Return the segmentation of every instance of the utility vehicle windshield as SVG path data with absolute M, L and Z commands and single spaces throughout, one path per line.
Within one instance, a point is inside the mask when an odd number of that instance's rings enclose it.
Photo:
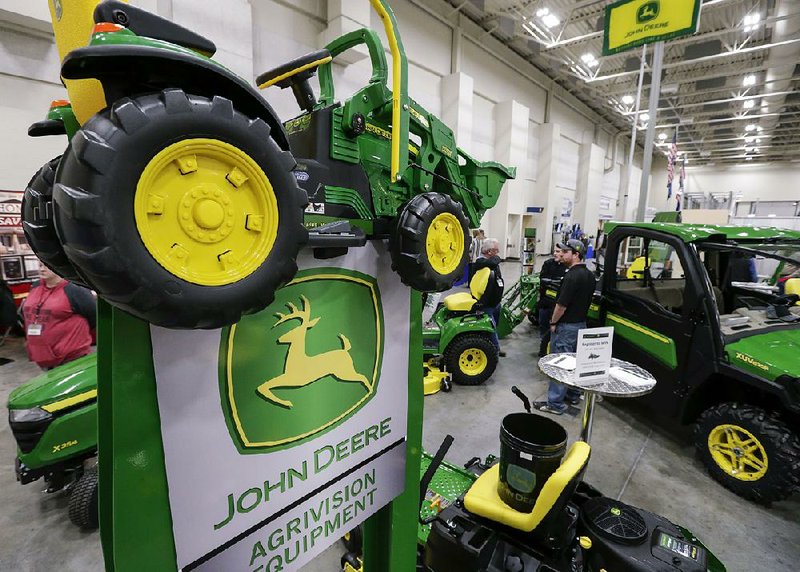
M 717 302 L 723 331 L 727 333 L 788 323 L 800 323 L 800 306 L 796 305 L 800 291 L 800 242 L 774 243 L 744 243 L 698 243 L 698 250 L 711 282 Z

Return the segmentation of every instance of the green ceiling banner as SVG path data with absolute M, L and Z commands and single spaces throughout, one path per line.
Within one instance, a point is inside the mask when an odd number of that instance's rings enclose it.
M 605 12 L 603 55 L 611 55 L 643 44 L 672 39 L 685 35 L 693 34 L 698 29 L 701 0 L 619 0 L 607 6 Z

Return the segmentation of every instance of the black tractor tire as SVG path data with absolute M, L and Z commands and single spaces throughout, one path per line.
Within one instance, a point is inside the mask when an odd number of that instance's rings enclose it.
M 736 403 L 723 403 L 710 408 L 701 415 L 695 429 L 695 446 L 700 458 L 706 466 L 711 476 L 735 494 L 759 504 L 767 505 L 787 498 L 800 486 L 800 439 L 777 415 L 755 406 Z M 733 425 L 745 430 L 755 437 L 766 454 L 767 470 L 763 476 L 755 480 L 742 480 L 732 475 L 717 463 L 712 455 L 709 437 L 714 429 L 724 425 Z
M 340 560 L 341 570 L 344 572 L 349 572 L 348 569 L 354 570 L 358 572 L 363 572 L 363 564 L 359 559 L 360 555 L 357 555 L 351 552 L 347 552 L 341 556 Z
M 447 371 L 451 373 L 453 382 L 460 385 L 480 385 L 492 376 L 498 363 L 499 353 L 488 334 L 462 334 L 455 337 L 448 345 L 444 353 L 444 361 Z M 481 360 L 485 359 L 485 364 L 482 368 L 478 365 L 480 361 L 476 362 L 476 359 Z
M 460 204 L 448 196 L 440 193 L 429 192 L 415 196 L 402 207 L 390 234 L 389 245 L 392 262 L 392 269 L 398 273 L 403 283 L 419 291 L 426 292 L 440 292 L 450 289 L 455 282 L 462 278 L 469 260 L 469 248 L 471 240 L 467 221 Z M 436 217 L 447 213 L 453 215 L 460 225 L 460 232 L 463 237 L 463 249 L 461 257 L 456 267 L 446 274 L 439 273 L 432 264 L 427 253 L 426 240 Z
M 309 237 L 302 220 L 307 197 L 291 172 L 297 164 L 289 151 L 282 151 L 270 135 L 270 127 L 261 119 L 251 119 L 236 110 L 230 100 L 215 95 L 212 99 L 188 94 L 177 88 L 157 93 L 121 99 L 89 119 L 73 138 L 60 164 L 53 193 L 55 226 L 66 254 L 86 284 L 113 305 L 154 324 L 172 328 L 216 328 L 237 322 L 242 315 L 261 310 L 274 299 L 274 291 L 293 277 L 297 271 L 296 256 Z M 261 263 L 238 279 L 217 286 L 187 281 L 159 263 L 144 243 L 135 218 L 134 202 L 140 178 L 154 156 L 169 146 L 196 137 L 225 143 L 252 159 L 265 174 L 276 198 L 278 223 L 274 243 Z M 248 226 L 247 213 L 238 208 L 228 212 L 235 224 Z M 195 183 L 187 176 L 185 186 L 169 187 L 168 193 L 189 193 Z M 177 220 L 177 207 L 167 214 Z M 224 176 L 233 187 L 239 187 L 228 175 Z
M 99 524 L 98 499 L 98 473 L 96 469 L 86 470 L 73 486 L 70 495 L 68 505 L 68 513 L 70 521 L 81 529 L 90 530 L 98 528 Z
M 353 529 L 345 533 L 345 534 L 342 538 L 342 542 L 344 545 L 347 552 L 360 556 L 363 550 L 363 534 L 361 526 L 358 526 Z
M 49 268 L 61 277 L 73 282 L 82 283 L 75 269 L 69 261 L 57 236 L 52 215 L 52 195 L 56 172 L 62 156 L 58 156 L 41 167 L 31 179 L 24 192 L 21 206 L 23 230 L 27 241 L 38 258 Z

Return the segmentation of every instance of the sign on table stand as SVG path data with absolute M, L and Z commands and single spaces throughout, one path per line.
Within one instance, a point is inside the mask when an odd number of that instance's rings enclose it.
M 366 551 L 372 544 L 375 559 L 393 557 L 375 569 L 400 570 L 412 564 L 416 531 L 421 414 L 420 296 L 403 285 L 387 263 L 384 243 L 374 242 L 331 260 L 315 260 L 310 250 L 302 252 L 296 277 L 277 293 L 271 306 L 229 327 L 215 330 L 170 330 L 149 325 L 105 306 L 101 314 L 100 435 L 101 528 L 107 565 L 116 570 L 211 570 L 264 572 L 296 570 L 356 526 L 380 511 L 382 532 L 367 526 Z M 403 502 L 381 510 L 404 491 Z
M 577 384 L 590 381 L 598 380 L 602 381 L 608 378 L 611 365 L 613 336 L 613 327 L 599 327 L 579 330 L 576 354 L 575 379 Z

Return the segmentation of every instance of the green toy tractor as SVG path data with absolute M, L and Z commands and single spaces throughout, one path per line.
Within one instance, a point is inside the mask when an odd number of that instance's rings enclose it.
M 97 496 L 98 474 L 92 463 L 97 453 L 97 385 L 96 354 L 91 354 L 42 374 L 17 388 L 10 394 L 8 402 L 10 429 L 17 443 L 17 456 L 15 463 L 17 480 L 24 485 L 43 478 L 47 485 L 46 493 L 56 493 L 66 489 L 70 490 L 69 513 L 70 521 L 83 528 L 94 528 L 98 527 Z
M 469 246 L 468 226 L 477 226 L 485 211 L 495 205 L 504 182 L 516 171 L 493 162 L 478 162 L 456 147 L 451 129 L 407 96 L 407 63 L 393 14 L 384 1 L 370 0 L 384 22 L 392 56 L 392 91 L 387 87 L 389 70 L 378 35 L 367 28 L 348 33 L 322 49 L 258 76 L 259 87 L 291 88 L 302 112 L 284 124 L 253 87 L 211 58 L 216 49 L 211 41 L 165 19 L 118 1 L 101 2 L 94 11 L 95 27 L 88 46 L 74 48 L 63 58 L 61 73 L 67 84 L 90 79 L 100 81 L 104 102 L 87 110 L 89 97 L 72 101 L 79 119 L 86 115 L 61 159 L 50 163 L 52 193 L 38 193 L 34 207 L 25 211 L 24 222 L 47 240 L 32 240 L 33 247 L 58 274 L 85 283 L 113 305 L 157 325 L 179 328 L 213 328 L 236 322 L 243 313 L 257 312 L 273 300 L 275 290 L 295 276 L 297 251 L 307 243 L 322 257 L 336 256 L 371 239 L 388 239 L 393 268 L 405 284 L 422 291 L 444 291 L 463 275 Z M 362 43 L 368 47 L 373 72 L 368 84 L 342 102 L 335 102 L 332 65 L 339 54 Z M 318 72 L 321 93 L 318 100 L 308 81 Z

